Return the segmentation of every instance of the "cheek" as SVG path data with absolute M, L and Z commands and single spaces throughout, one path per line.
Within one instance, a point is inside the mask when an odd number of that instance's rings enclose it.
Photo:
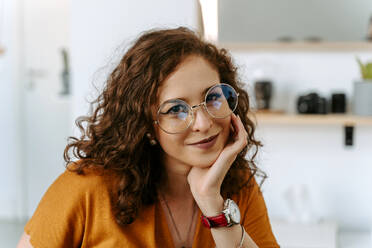
M 176 134 L 168 134 L 161 131 L 157 132 L 157 139 L 164 152 L 168 154 L 174 154 L 176 153 L 183 147 L 184 135 Z

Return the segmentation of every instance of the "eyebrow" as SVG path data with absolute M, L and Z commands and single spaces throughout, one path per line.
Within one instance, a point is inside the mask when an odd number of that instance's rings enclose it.
M 170 98 L 172 99 L 168 99 L 164 101 L 159 105 L 161 105 L 166 102 L 168 101 L 177 100 L 181 100 L 186 102 L 188 101 L 184 98 Z M 205 89 L 204 90 L 201 94 L 201 95 L 205 95 L 208 90 L 213 87 L 219 84 L 220 83 L 217 83 L 213 85 L 208 87 Z

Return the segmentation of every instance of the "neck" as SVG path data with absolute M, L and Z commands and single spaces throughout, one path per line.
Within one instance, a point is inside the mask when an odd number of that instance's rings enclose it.
M 174 161 L 165 161 L 166 181 L 164 185 L 161 189 L 164 194 L 169 198 L 173 200 L 183 199 L 183 201 L 193 200 L 193 196 L 191 192 L 190 187 L 187 180 L 187 176 L 191 168 L 191 166 L 186 165 L 177 163 Z

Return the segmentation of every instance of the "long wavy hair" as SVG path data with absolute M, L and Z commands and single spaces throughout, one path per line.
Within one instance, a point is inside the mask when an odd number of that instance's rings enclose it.
M 160 145 L 151 146 L 145 133 L 154 133 L 152 108 L 158 103 L 157 95 L 159 87 L 186 57 L 193 55 L 201 56 L 217 69 L 221 81 L 230 85 L 240 94 L 237 108 L 235 112 L 239 115 L 248 133 L 248 146 L 240 152 L 227 174 L 221 187 L 221 194 L 226 197 L 239 192 L 242 187 L 249 186 L 254 176 L 261 176 L 263 181 L 267 175 L 256 167 L 254 160 L 261 144 L 254 136 L 255 124 L 248 116 L 250 109 L 249 98 L 243 83 L 239 82 L 237 76 L 237 68 L 233 65 L 231 57 L 225 49 L 219 49 L 214 45 L 205 41 L 192 31 L 184 27 L 174 29 L 151 30 L 141 35 L 127 51 L 108 77 L 102 92 L 95 100 L 90 103 L 93 107 L 92 115 L 77 117 L 76 124 L 81 132 L 80 138 L 70 137 L 63 153 L 67 168 L 81 174 L 87 168 L 98 168 L 112 171 L 118 178 L 111 196 L 113 203 L 113 213 L 118 224 L 123 226 L 133 222 L 143 206 L 154 204 L 157 200 L 157 189 L 164 183 L 165 171 L 161 158 L 163 152 Z M 72 170 L 69 164 L 74 165 Z

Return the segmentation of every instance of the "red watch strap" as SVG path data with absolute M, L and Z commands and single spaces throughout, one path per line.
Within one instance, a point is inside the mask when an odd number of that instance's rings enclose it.
M 226 218 L 225 214 L 221 213 L 222 214 L 212 217 L 207 217 L 203 215 L 201 215 L 201 220 L 203 225 L 208 228 L 217 227 L 223 227 L 228 226 L 228 222 Z

